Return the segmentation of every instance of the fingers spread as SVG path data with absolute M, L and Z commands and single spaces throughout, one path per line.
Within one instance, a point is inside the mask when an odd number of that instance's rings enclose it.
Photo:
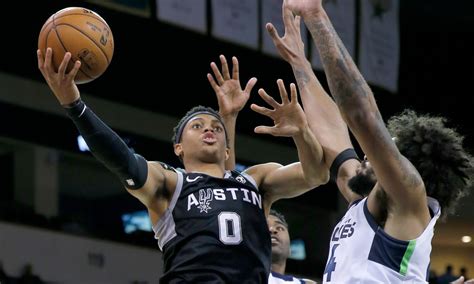
M 230 79 L 230 74 L 227 61 L 224 55 L 220 55 L 220 59 L 222 67 L 222 73 L 225 81 Z
M 41 70 L 43 68 L 44 62 L 43 56 L 40 50 L 38 48 L 37 50 L 37 54 L 38 64 L 38 68 Z
M 251 109 L 256 112 L 260 114 L 264 115 L 271 118 L 271 115 L 273 111 L 267 108 L 260 106 L 259 106 L 255 104 L 251 104 Z
M 286 33 L 286 29 L 292 25 L 294 17 L 292 12 L 287 6 L 285 2 L 282 9 L 282 14 L 283 22 L 285 27 L 285 31 Z
M 81 62 L 82 61 L 76 60 L 72 69 L 67 75 L 72 81 L 76 76 L 81 66 Z
M 220 72 L 217 66 L 213 61 L 211 64 L 211 68 L 214 74 L 214 75 L 216 78 L 218 84 L 221 85 L 224 83 L 224 80 L 221 73 Z
M 263 126 L 257 126 L 254 130 L 255 133 L 260 134 L 268 134 L 273 135 L 274 131 L 273 132 L 274 128 L 273 127 Z
M 251 91 L 255 85 L 257 81 L 257 78 L 254 77 L 252 78 L 248 81 L 246 86 L 244 90 L 244 92 L 248 93 L 249 95 L 251 92 Z
M 219 93 L 218 90 L 219 92 L 219 87 L 215 81 L 213 77 L 210 73 L 207 74 L 207 78 L 211 86 L 217 95 Z
M 239 80 L 239 63 L 237 57 L 233 56 L 235 57 L 232 57 L 233 67 L 233 74 L 232 79 L 237 80 Z
M 62 61 L 58 69 L 58 74 L 61 74 L 59 75 L 64 76 L 66 72 L 67 67 L 71 58 L 71 54 L 70 52 L 66 52 Z
M 47 48 L 43 67 L 47 72 L 51 72 L 52 64 L 52 50 L 51 48 Z
M 291 96 L 291 103 L 298 103 L 298 97 L 296 85 L 293 83 L 290 84 Z
M 301 36 L 301 18 L 300 16 L 296 16 L 294 20 L 295 27 L 298 34 L 299 35 Z
M 268 95 L 264 89 L 259 89 L 258 93 L 263 100 L 268 103 L 268 104 L 274 108 L 280 107 L 279 106 L 279 105 L 272 97 Z
M 280 35 L 279 35 L 277 30 L 273 24 L 271 23 L 267 23 L 266 26 L 266 28 L 273 41 L 277 42 L 281 41 L 281 39 Z
M 289 102 L 289 101 L 286 89 L 284 85 L 284 83 L 282 79 L 278 79 L 277 82 L 277 83 L 282 101 L 283 104 L 288 104 Z

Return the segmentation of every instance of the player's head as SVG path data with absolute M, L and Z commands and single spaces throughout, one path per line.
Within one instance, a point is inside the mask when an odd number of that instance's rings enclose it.
M 433 117 L 426 115 L 417 115 L 413 110 L 406 110 L 401 114 L 391 118 L 388 122 L 388 128 L 392 135 L 396 137 L 396 144 L 401 153 L 413 164 L 420 174 L 425 184 L 427 195 L 433 197 L 438 200 L 442 208 L 444 216 L 454 212 L 454 208 L 458 200 L 463 196 L 469 194 L 473 186 L 473 158 L 462 148 L 463 137 L 453 129 L 446 126 L 446 119 L 439 117 Z
M 172 139 L 176 154 L 182 162 L 184 153 L 206 154 L 201 158 L 205 159 L 207 158 L 214 159 L 212 155 L 206 155 L 217 151 L 221 148 L 213 146 L 217 146 L 222 145 L 224 151 L 227 151 L 228 139 L 224 123 L 219 113 L 212 108 L 201 106 L 196 106 L 187 112 L 185 116 L 181 119 L 177 125 L 173 130 L 173 135 Z M 204 151 L 199 151 L 200 149 L 204 149 Z M 210 163 L 214 161 L 206 161 Z
M 268 217 L 267 218 L 267 222 L 271 237 L 272 251 L 272 263 L 284 261 L 289 257 L 290 253 L 290 240 L 288 228 L 288 225 L 283 214 L 271 209 Z

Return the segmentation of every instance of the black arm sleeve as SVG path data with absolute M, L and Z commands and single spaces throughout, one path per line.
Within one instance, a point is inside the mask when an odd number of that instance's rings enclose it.
M 84 103 L 81 98 L 73 103 L 64 107 L 68 115 L 74 123 L 86 142 L 93 155 L 111 171 L 118 176 L 123 184 L 130 189 L 136 189 L 140 188 L 145 184 L 148 173 L 147 161 L 142 156 L 133 153 L 121 138 L 110 128 L 95 115 Z
M 343 151 L 337 155 L 337 156 L 332 163 L 330 167 L 330 179 L 334 182 L 336 182 L 339 169 L 342 164 L 346 161 L 350 159 L 355 159 L 359 161 L 361 160 L 358 158 L 357 154 L 353 148 L 348 148 Z

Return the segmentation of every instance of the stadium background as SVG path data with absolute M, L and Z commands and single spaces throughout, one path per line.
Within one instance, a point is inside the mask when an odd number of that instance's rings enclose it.
M 21 223 L 55 231 L 59 229 L 88 238 L 124 243 L 147 248 L 158 254 L 153 235 L 148 232 L 124 233 L 122 215 L 144 209 L 142 205 L 123 190 L 117 180 L 87 153 L 80 151 L 77 144 L 77 132 L 73 125 L 64 115 L 44 83 L 36 63 L 37 36 L 44 21 L 54 12 L 67 6 L 83 6 L 98 12 L 110 24 L 115 40 L 115 53 L 109 69 L 98 79 L 91 83 L 79 86 L 84 98 L 98 114 L 124 137 L 129 145 L 150 160 L 160 160 L 178 167 L 179 163 L 172 151 L 171 130 L 177 120 L 192 106 L 200 104 L 217 108 L 216 100 L 206 78 L 211 60 L 217 62 L 219 54 L 239 57 L 242 83 L 254 76 L 258 78 L 257 88 L 262 87 L 277 95 L 276 78 L 282 78 L 288 83 L 294 80 L 289 65 L 283 61 L 260 51 L 211 37 L 211 16 L 207 22 L 207 33 L 201 34 L 157 20 L 155 1 L 114 1 L 135 5 L 136 9 L 117 9 L 107 1 L 54 1 L 6 1 L 2 3 L 0 81 L 0 216 L 7 225 Z M 398 91 L 393 93 L 372 85 L 382 115 L 387 118 L 409 107 L 418 111 L 447 116 L 451 124 L 466 136 L 465 145 L 474 154 L 474 139 L 472 83 L 474 79 L 474 57 L 470 41 L 474 33 L 473 1 L 464 0 L 442 1 L 416 1 L 400 0 L 400 50 Z M 296 198 L 279 202 L 274 206 L 288 216 L 292 238 L 305 241 L 306 260 L 289 260 L 287 272 L 318 279 L 322 275 L 327 254 L 327 246 L 332 228 L 345 206 L 333 185 L 329 184 Z M 472 195 L 462 202 L 458 215 L 437 227 L 433 253 L 433 267 L 439 274 L 449 262 L 457 269 L 462 265 L 474 272 L 474 243 L 461 243 L 461 236 L 474 236 L 474 199 Z M 292 162 L 295 158 L 292 140 L 253 135 L 255 125 L 271 123 L 247 108 L 240 114 L 237 126 L 237 160 L 244 166 L 267 161 Z M 10 263 L 6 248 L 9 244 L 3 241 L 0 228 L 0 259 L 10 274 L 19 275 L 20 267 Z M 49 261 L 46 255 L 43 263 L 33 262 L 38 274 Z M 249 103 L 261 101 L 254 90 Z M 315 71 L 326 88 L 324 73 Z M 28 251 L 22 251 L 24 261 L 29 262 Z M 149 15 L 136 13 L 143 8 L 149 11 Z M 207 0 L 207 12 L 212 12 Z

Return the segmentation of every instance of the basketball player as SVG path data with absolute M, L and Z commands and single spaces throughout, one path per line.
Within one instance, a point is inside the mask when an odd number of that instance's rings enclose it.
M 269 276 L 269 284 L 275 284 L 306 283 L 310 284 L 316 282 L 306 279 L 300 279 L 290 275 L 285 275 L 286 266 L 286 262 L 290 254 L 290 239 L 288 225 L 283 214 L 272 209 L 271 209 L 268 217 L 267 218 L 268 228 L 271 234 L 272 248 L 272 259 L 271 272 Z
M 417 115 L 414 111 L 407 111 L 389 120 L 387 129 L 381 117 L 370 89 L 334 30 L 322 6 L 321 0 L 284 0 L 284 19 L 287 33 L 280 39 L 272 25 L 267 26 L 281 54 L 292 66 L 298 82 L 309 123 L 318 137 L 329 133 L 331 128 L 335 128 L 335 132 L 321 141 L 327 160 L 331 165 L 331 176 L 336 180 L 341 192 L 350 204 L 348 211 L 333 231 L 327 264 L 323 280 L 327 283 L 426 283 L 429 269 L 431 246 L 435 223 L 441 215 L 441 207 L 445 216 L 453 211 L 458 199 L 472 189 L 473 158 L 463 150 L 461 136 L 452 129 L 447 128 L 443 118 Z M 299 30 L 299 18 L 295 18 L 291 12 L 302 16 L 319 51 L 328 80 L 331 92 L 335 99 L 339 112 L 334 106 L 332 101 L 324 93 L 304 55 Z M 355 155 L 343 122 L 347 124 L 367 156 L 360 164 Z M 327 117 L 316 121 L 316 117 Z
M 287 94 L 282 79 L 278 83 L 282 102 L 278 103 L 261 89 L 258 93 L 273 109 L 252 105 L 254 111 L 270 117 L 275 123 L 274 127 L 258 126 L 255 133 L 266 133 L 278 136 L 292 137 L 295 142 L 301 162 L 285 166 L 275 163 L 260 164 L 252 167 L 243 173 L 225 171 L 224 164 L 229 152 L 225 127 L 219 114 L 210 108 L 200 106 L 192 109 L 182 118 L 174 130 L 173 140 L 175 153 L 183 162 L 184 170 L 176 170 L 162 163 L 146 161 L 142 156 L 132 153 L 118 135 L 101 121 L 81 99 L 74 78 L 81 65 L 79 61 L 74 62 L 74 67 L 69 73 L 65 72 L 72 55 L 67 52 L 57 72 L 52 67 L 52 50 L 48 47 L 44 57 L 38 49 L 38 67 L 58 100 L 73 121 L 96 158 L 119 177 L 129 193 L 140 200 L 147 208 L 160 249 L 163 250 L 164 274 L 160 279 L 160 283 L 267 283 L 270 269 L 270 238 L 264 212 L 270 203 L 288 194 L 288 188 L 294 188 L 295 192 L 308 190 L 328 180 L 327 171 L 320 170 L 323 159 L 321 147 L 310 130 L 303 111 L 298 102 L 295 84 L 291 84 L 291 99 Z
M 212 61 L 211 66 L 214 76 L 209 73 L 207 75 L 209 82 L 215 93 L 218 102 L 220 115 L 223 117 L 230 141 L 229 145 L 232 145 L 229 152 L 229 158 L 226 162 L 226 169 L 235 169 L 235 127 L 238 114 L 244 107 L 249 98 L 249 89 L 256 81 L 256 77 L 249 80 L 245 89 L 241 89 L 239 78 L 239 64 L 236 57 L 232 57 L 232 77 L 225 57 L 221 54 L 220 59 L 222 71 L 220 71 L 216 64 Z M 270 212 L 266 212 L 268 226 L 271 236 L 272 244 L 272 261 L 271 272 L 269 276 L 269 284 L 286 283 L 315 283 L 314 281 L 306 279 L 299 279 L 290 275 L 285 275 L 286 261 L 290 253 L 290 239 L 288 231 L 288 225 L 283 215 L 271 208 Z

